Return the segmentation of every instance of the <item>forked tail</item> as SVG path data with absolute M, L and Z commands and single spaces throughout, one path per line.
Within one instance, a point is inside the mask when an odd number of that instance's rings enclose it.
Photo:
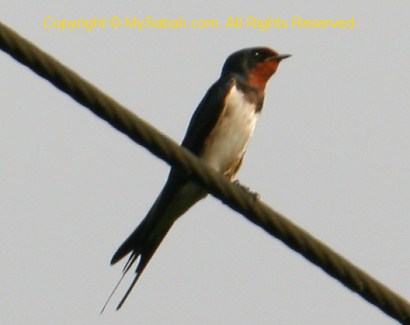
M 127 272 L 128 272 L 135 262 L 138 262 L 135 272 L 135 277 L 130 286 L 118 305 L 117 310 L 123 305 L 148 263 L 175 221 L 192 206 L 198 201 L 206 196 L 206 192 L 201 188 L 189 182 L 175 184 L 170 178 L 163 190 L 143 221 L 125 241 L 118 249 L 111 260 L 111 264 L 115 264 L 124 257 L 131 253 L 130 257 L 124 267 L 122 276 L 110 295 L 101 312 L 102 313 L 116 290 Z

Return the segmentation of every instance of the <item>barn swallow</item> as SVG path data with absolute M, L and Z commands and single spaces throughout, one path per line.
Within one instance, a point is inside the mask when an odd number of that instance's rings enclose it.
M 223 67 L 220 77 L 210 88 L 194 113 L 181 146 L 189 150 L 211 167 L 233 181 L 243 159 L 249 141 L 261 112 L 264 99 L 264 90 L 269 79 L 276 71 L 281 60 L 288 58 L 289 54 L 280 54 L 269 48 L 261 47 L 243 49 L 233 53 L 227 59 Z M 172 167 L 167 182 L 145 218 L 118 249 L 112 258 L 111 264 L 114 264 L 130 253 L 131 254 L 123 270 L 123 275 L 138 261 L 135 272 L 135 276 L 129 288 L 120 302 L 117 309 L 121 308 L 148 263 L 162 241 L 176 220 L 197 202 L 207 196 L 207 191 L 200 186 L 190 181 L 185 172 Z

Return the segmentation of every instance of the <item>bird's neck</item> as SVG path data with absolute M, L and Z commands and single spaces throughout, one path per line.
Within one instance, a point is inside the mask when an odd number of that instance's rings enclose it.
M 251 86 L 258 88 L 264 91 L 265 88 L 267 83 L 270 78 L 276 71 L 280 62 L 276 61 L 270 60 L 271 61 L 266 61 L 259 64 L 249 71 L 248 77 L 248 81 Z
M 256 105 L 256 111 L 260 111 L 261 110 L 264 98 L 264 88 L 256 87 L 252 85 L 246 80 L 240 79 L 236 79 L 235 86 L 239 92 L 243 93 L 244 95 L 244 99 L 248 102 Z

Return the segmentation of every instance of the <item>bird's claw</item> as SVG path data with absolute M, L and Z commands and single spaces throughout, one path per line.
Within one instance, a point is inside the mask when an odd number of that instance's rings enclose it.
M 234 180 L 233 183 L 234 185 L 239 187 L 248 192 L 252 195 L 254 201 L 259 201 L 261 197 L 259 193 L 251 191 L 249 187 L 244 185 L 238 180 Z

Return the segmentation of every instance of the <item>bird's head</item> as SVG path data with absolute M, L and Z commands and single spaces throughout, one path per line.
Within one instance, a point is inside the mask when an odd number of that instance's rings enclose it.
M 222 75 L 236 75 L 252 86 L 263 90 L 268 80 L 276 71 L 281 60 L 282 60 L 291 56 L 288 54 L 279 54 L 275 51 L 266 47 L 256 47 L 252 48 L 246 48 L 233 53 L 227 59 L 222 70 Z

